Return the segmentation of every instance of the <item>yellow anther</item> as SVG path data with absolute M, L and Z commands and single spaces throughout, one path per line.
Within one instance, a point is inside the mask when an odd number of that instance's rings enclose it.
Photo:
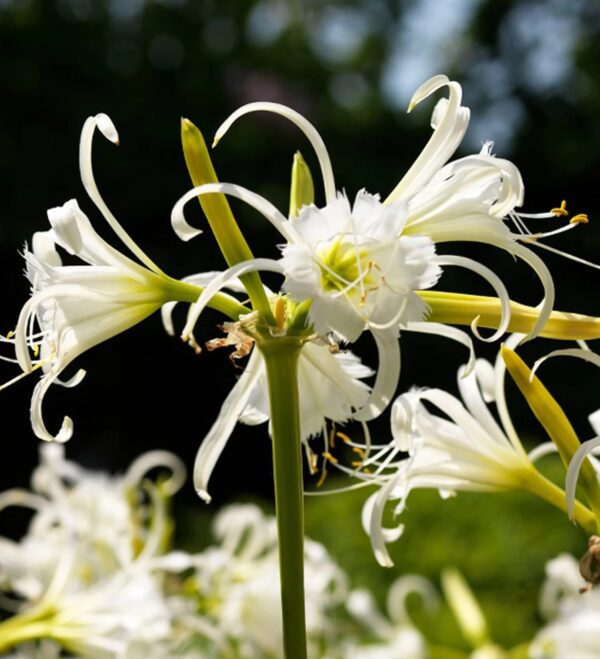
M 316 472 L 317 470 L 317 455 L 314 453 L 310 453 L 310 459 L 309 457 L 310 463 L 310 470 L 311 474 Z
M 322 470 L 321 475 L 316 485 L 317 487 L 321 487 L 325 481 L 327 477 L 328 472 L 324 464 Z
M 327 460 L 333 464 L 337 464 L 338 463 L 338 459 L 329 452 L 327 451 L 322 453 L 322 456 Z
M 351 466 L 353 467 L 360 468 L 363 463 L 362 460 L 356 460 L 351 462 Z
M 39 344 L 34 344 L 33 349 L 33 353 L 35 357 L 38 357 L 40 350 Z
M 15 334 L 16 333 L 12 330 L 7 333 L 5 338 L 7 339 L 11 339 Z
M 329 439 L 329 443 L 332 449 L 333 448 L 335 447 L 335 439 L 336 433 L 334 429 L 333 428 L 330 432 Z
M 371 474 L 372 472 L 372 470 L 368 468 L 364 468 L 363 471 L 363 473 L 367 474 Z
M 365 451 L 362 448 L 354 446 L 353 448 L 352 446 L 352 451 L 356 453 L 362 458 L 364 459 L 365 455 Z
M 351 444 L 352 443 L 350 437 L 344 433 L 338 431 L 337 433 L 336 431 L 336 436 L 340 438 L 343 442 L 347 444 Z
M 558 217 L 565 216 L 569 214 L 567 209 L 566 208 L 566 200 L 562 200 L 560 207 L 556 207 L 551 209 L 551 213 Z
M 285 299 L 282 297 L 278 297 L 275 302 L 274 307 L 274 315 L 277 327 L 280 329 L 283 329 L 285 323 L 286 305 Z
M 587 224 L 589 223 L 589 219 L 587 214 L 583 213 L 574 216 L 570 219 L 569 223 L 572 224 L 579 224 L 577 223 Z

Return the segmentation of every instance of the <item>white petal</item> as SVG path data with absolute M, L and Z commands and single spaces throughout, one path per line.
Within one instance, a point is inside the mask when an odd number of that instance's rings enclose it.
M 228 183 L 211 183 L 195 187 L 180 198 L 176 203 L 171 212 L 171 223 L 174 230 L 181 240 L 187 241 L 203 232 L 191 226 L 187 221 L 184 214 L 184 206 L 192 199 L 205 194 L 223 193 L 241 200 L 257 210 L 271 223 L 288 242 L 297 242 L 297 235 L 292 223 L 267 200 L 259 195 L 250 191 L 243 187 Z
M 213 146 L 215 146 L 238 118 L 248 113 L 256 111 L 266 111 L 281 115 L 296 125 L 306 136 L 315 150 L 321 169 L 325 189 L 326 203 L 335 200 L 336 190 L 333 172 L 328 152 L 320 135 L 313 125 L 299 113 L 286 106 L 277 103 L 267 102 L 256 102 L 242 106 L 225 120 L 218 129 L 215 135 Z
M 62 261 L 60 256 L 57 251 L 53 231 L 44 231 L 42 232 L 34 232 L 32 239 L 32 251 L 35 256 L 43 262 L 54 267 L 62 266 Z
M 54 231 L 56 236 L 60 239 L 60 243 L 73 255 L 77 254 L 81 251 L 83 242 L 81 234 L 78 227 L 77 218 L 74 211 L 78 203 L 74 200 L 70 200 L 62 206 L 52 208 L 47 210 L 47 216 L 51 226 Z
M 366 403 L 354 416 L 357 421 L 368 421 L 378 416 L 389 404 L 396 390 L 400 374 L 400 347 L 395 331 L 381 331 L 373 330 L 372 334 L 376 342 L 379 362 L 375 383 L 370 396 Z
M 158 274 L 163 274 L 160 269 L 143 251 L 132 239 L 108 208 L 97 187 L 93 173 L 92 160 L 92 144 L 95 130 L 97 126 L 104 136 L 114 143 L 118 143 L 118 136 L 113 124 L 109 117 L 104 114 L 100 114 L 95 117 L 89 117 L 84 124 L 81 135 L 80 142 L 79 157 L 80 171 L 83 185 L 90 198 L 100 211 L 115 233 L 137 258 L 152 271 Z
M 458 147 L 466 130 L 469 119 L 469 109 L 461 106 L 462 91 L 459 84 L 442 75 L 433 77 L 424 83 L 415 93 L 409 105 L 409 112 L 416 105 L 443 86 L 447 85 L 450 91 L 449 98 L 437 106 L 433 116 L 434 132 L 426 146 L 410 168 L 386 200 L 386 204 L 401 198 L 407 198 L 417 193 L 447 161 Z
M 574 348 L 572 349 L 562 349 L 553 351 L 536 361 L 532 367 L 531 378 L 532 379 L 541 365 L 548 359 L 562 356 L 578 358 L 600 367 L 600 356 L 590 350 L 578 348 Z
M 163 304 L 160 311 L 161 315 L 161 319 L 163 324 L 164 329 L 169 336 L 175 336 L 175 330 L 172 315 L 177 304 L 176 300 Z
M 475 365 L 475 354 L 472 340 L 468 334 L 462 330 L 442 323 L 430 322 L 408 322 L 403 328 L 404 331 L 409 331 L 434 335 L 443 336 L 463 345 L 469 350 L 469 358 L 467 364 L 464 365 L 461 375 L 463 377 L 469 374 Z
M 583 443 L 574 454 L 569 464 L 565 484 L 565 490 L 567 506 L 567 512 L 570 519 L 573 520 L 574 516 L 576 487 L 580 469 L 585 460 L 592 451 L 600 446 L 600 437 L 596 437 Z
M 138 487 L 148 472 L 158 467 L 163 468 L 167 468 L 171 473 L 170 478 L 166 481 L 161 481 L 161 490 L 169 496 L 174 495 L 182 486 L 186 478 L 186 470 L 185 465 L 181 459 L 171 452 L 160 450 L 155 450 L 144 453 L 140 456 L 132 463 L 127 471 L 125 478 L 125 483 L 134 487 Z
M 283 269 L 278 262 L 271 259 L 254 259 L 240 263 L 223 272 L 208 284 L 196 302 L 190 308 L 187 321 L 182 333 L 182 339 L 187 340 L 191 335 L 194 327 L 201 313 L 208 304 L 213 296 L 223 288 L 228 286 L 230 282 L 236 279 L 240 276 L 249 272 L 262 271 L 281 273 Z
M 69 440 L 73 433 L 73 423 L 71 418 L 67 416 L 64 417 L 59 431 L 56 435 L 52 435 L 47 429 L 43 420 L 42 409 L 42 405 L 43 399 L 48 389 L 60 375 L 60 371 L 55 373 L 45 375 L 39 380 L 34 389 L 32 396 L 30 413 L 32 426 L 35 435 L 39 438 L 46 441 L 54 441 L 63 443 Z
M 227 397 L 221 409 L 217 419 L 203 441 L 196 456 L 194 468 L 194 485 L 200 497 L 208 503 L 211 499 L 207 490 L 208 484 L 212 471 L 230 436 L 251 394 L 253 389 L 261 375 L 262 370 L 259 366 L 259 351 L 254 351 L 248 363 L 244 372 Z
M 383 567 L 391 567 L 394 565 L 386 546 L 386 543 L 395 541 L 401 537 L 404 527 L 402 524 L 393 529 L 385 529 L 382 524 L 383 520 L 383 513 L 388 499 L 400 480 L 403 474 L 399 474 L 390 480 L 377 492 L 368 498 L 363 507 L 362 516 L 363 526 L 368 533 L 373 551 L 377 562 Z
M 452 265 L 466 268 L 475 272 L 488 281 L 488 282 L 494 289 L 501 304 L 501 319 L 497 331 L 487 338 L 481 336 L 477 328 L 477 317 L 472 321 L 471 328 L 474 334 L 481 340 L 488 342 L 495 341 L 506 332 L 510 319 L 511 310 L 510 307 L 510 299 L 506 288 L 501 280 L 493 271 L 474 260 L 459 256 L 450 255 L 436 256 L 436 262 L 442 265 Z

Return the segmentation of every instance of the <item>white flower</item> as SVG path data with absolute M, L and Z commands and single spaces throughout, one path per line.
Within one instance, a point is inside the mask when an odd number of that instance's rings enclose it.
M 176 455 L 163 451 L 153 451 L 144 454 L 133 463 L 125 475 L 109 476 L 101 472 L 88 471 L 75 463 L 65 459 L 63 445 L 50 444 L 40 447 L 41 462 L 32 475 L 32 492 L 9 490 L 0 495 L 0 509 L 10 506 L 26 506 L 36 511 L 27 533 L 19 542 L 0 537 L 0 588 L 12 591 L 22 599 L 21 606 L 27 603 L 31 605 L 43 598 L 50 588 L 63 561 L 67 546 L 73 546 L 67 591 L 79 591 L 129 565 L 141 556 L 150 558 L 162 552 L 167 522 L 163 499 L 177 492 L 185 478 L 185 468 Z M 171 470 L 171 477 L 160 484 L 160 492 L 148 483 L 151 505 L 141 506 L 139 487 L 148 472 L 156 467 Z
M 428 309 L 416 293 L 436 285 L 443 266 L 460 266 L 481 275 L 490 285 L 501 302 L 502 316 L 496 332 L 485 340 L 496 340 L 506 331 L 510 318 L 510 298 L 500 278 L 483 264 L 461 256 L 435 254 L 435 244 L 450 241 L 468 241 L 494 245 L 527 262 L 536 271 L 545 291 L 530 338 L 538 334 L 551 314 L 555 290 L 549 273 L 542 260 L 524 245 L 556 232 L 530 234 L 523 225 L 524 214 L 516 214 L 515 208 L 522 203 L 523 187 L 520 174 L 512 163 L 492 157 L 490 143 L 485 145 L 481 153 L 446 164 L 459 145 L 468 125 L 469 110 L 461 105 L 461 86 L 442 75 L 431 78 L 415 92 L 409 110 L 445 85 L 449 88 L 449 97 L 437 103 L 432 119 L 433 134 L 423 151 L 385 202 L 361 190 L 352 207 L 344 195 L 338 195 L 330 159 L 320 134 L 304 117 L 287 107 L 273 103 L 252 103 L 238 109 L 217 129 L 216 144 L 240 116 L 255 111 L 270 111 L 288 118 L 305 133 L 317 153 L 323 177 L 326 205 L 322 208 L 304 207 L 297 218 L 287 219 L 265 199 L 235 184 L 214 183 L 196 187 L 181 198 L 172 211 L 172 225 L 182 239 L 188 240 L 199 232 L 184 219 L 183 207 L 195 196 L 220 192 L 236 197 L 258 210 L 286 239 L 281 259 L 253 259 L 229 268 L 193 306 L 182 335 L 188 340 L 199 315 L 213 294 L 235 277 L 257 270 L 274 271 L 284 276 L 283 288 L 297 303 L 310 303 L 308 318 L 318 332 L 354 341 L 365 329 L 371 330 L 379 351 L 379 367 L 372 395 L 354 417 L 364 421 L 375 417 L 391 402 L 401 370 L 397 333 L 401 329 L 442 334 L 468 345 L 468 338 L 459 330 L 435 323 L 424 323 Z M 563 207 L 541 216 L 553 217 L 567 213 Z M 514 234 L 502 220 L 508 219 L 518 227 Z M 475 316 L 471 327 L 478 337 L 477 320 Z
M 236 656 L 250 657 L 282 656 L 282 630 L 276 523 L 274 518 L 266 517 L 257 507 L 250 505 L 233 505 L 221 511 L 215 519 L 213 528 L 218 544 L 197 556 L 195 577 L 197 583 L 202 612 L 227 634 L 237 650 Z M 306 621 L 311 656 L 319 656 L 316 649 L 323 640 L 336 632 L 330 619 L 333 609 L 341 605 L 347 593 L 346 577 L 320 544 L 306 539 L 305 546 L 305 565 Z
M 546 580 L 543 586 L 540 599 L 540 611 L 549 622 L 537 635 L 530 647 L 530 656 L 534 659 L 594 659 L 600 655 L 600 639 L 597 632 L 600 626 L 600 594 L 596 588 L 581 594 L 585 583 L 579 572 L 578 562 L 571 556 L 564 554 L 548 562 L 546 566 Z
M 28 622 L 44 622 L 39 626 L 39 637 L 49 639 L 78 656 L 106 658 L 125 656 L 132 644 L 157 643 L 171 639 L 174 611 L 172 601 L 164 596 L 162 582 L 164 571 L 182 560 L 178 556 L 164 553 L 170 525 L 164 503 L 182 484 L 185 474 L 184 466 L 174 455 L 161 451 L 148 452 L 133 463 L 125 476 L 110 477 L 101 473 L 87 471 L 78 465 L 64 459 L 64 447 L 60 445 L 44 445 L 41 451 L 42 459 L 32 478 L 32 493 L 12 489 L 0 495 L 0 509 L 13 504 L 27 506 L 36 510 L 29 529 L 20 543 L 0 537 L 0 585 L 3 607 L 11 606 L 16 616 L 7 622 L 15 630 L 20 619 L 25 630 Z M 172 471 L 171 477 L 155 485 L 145 479 L 147 472 L 158 467 L 166 467 Z M 142 479 L 147 502 L 139 498 Z
M 294 224 L 301 240 L 283 247 L 281 262 L 285 276 L 283 287 L 295 301 L 312 300 L 309 316 L 319 334 L 324 335 L 332 331 L 345 340 L 355 341 L 367 325 L 376 328 L 392 328 L 397 332 L 400 324 L 424 319 L 427 305 L 413 291 L 433 287 L 442 271 L 435 261 L 435 247 L 428 237 L 402 235 L 406 219 L 405 204 L 401 202 L 387 206 L 382 205 L 377 197 L 360 191 L 351 208 L 347 197 L 340 195 L 321 210 L 313 205 L 303 208 Z
M 359 358 L 349 351 L 332 352 L 329 346 L 314 342 L 306 342 L 302 348 L 298 364 L 298 375 L 300 430 L 310 470 L 315 471 L 316 458 L 309 444 L 309 438 L 322 435 L 328 451 L 328 423 L 343 424 L 352 418 L 355 411 L 363 407 L 369 398 L 370 387 L 361 380 L 372 375 L 372 370 L 362 364 Z M 212 499 L 207 491 L 209 478 L 238 421 L 251 426 L 266 422 L 270 419 L 270 409 L 265 361 L 260 351 L 253 347 L 250 335 L 244 333 L 244 325 L 254 322 L 251 316 L 235 324 L 227 324 L 228 339 L 216 340 L 217 345 L 236 345 L 236 341 L 249 343 L 243 349 L 244 355 L 252 348 L 252 353 L 241 375 L 224 402 L 217 418 L 200 446 L 195 462 L 194 473 L 194 484 L 199 495 L 208 502 Z M 223 273 L 209 272 L 185 278 L 210 292 Z M 172 314 L 175 303 L 168 303 L 162 310 L 163 325 L 169 334 L 174 334 Z M 227 281 L 227 288 L 234 292 L 241 292 L 244 288 L 237 279 Z M 215 339 L 207 344 L 215 344 Z
M 438 489 L 445 498 L 459 491 L 489 492 L 525 489 L 537 492 L 536 488 L 552 488 L 533 467 L 531 457 L 525 452 L 510 420 L 503 392 L 505 367 L 499 355 L 494 369 L 486 360 L 478 360 L 473 371 L 465 377 L 463 368 L 459 369 L 458 385 L 463 401 L 439 389 L 415 389 L 397 399 L 392 406 L 391 423 L 393 440 L 363 460 L 360 471 L 339 467 L 362 480 L 380 485 L 380 490 L 368 499 L 363 510 L 363 525 L 370 537 L 375 556 L 380 564 L 388 567 L 392 563 L 385 544 L 400 538 L 404 527 L 382 528 L 383 509 L 388 501 L 398 501 L 394 509 L 395 514 L 402 513 L 411 490 L 421 488 Z M 500 422 L 495 419 L 487 404 L 495 400 Z M 431 413 L 424 403 L 431 404 L 446 416 Z
M 387 618 L 379 612 L 370 591 L 362 590 L 352 591 L 346 601 L 346 606 L 350 614 L 377 639 L 378 643 L 350 645 L 343 655 L 345 659 L 386 659 L 390 657 L 400 657 L 408 659 L 426 659 L 427 650 L 424 637 L 414 625 L 406 609 L 406 597 L 412 593 L 420 593 L 426 606 L 431 609 L 437 607 L 439 598 L 431 583 L 424 578 L 416 575 L 406 575 L 394 581 L 388 590 L 387 599 Z
M 65 368 L 78 356 L 90 348 L 133 326 L 157 310 L 167 301 L 174 299 L 193 301 L 200 291 L 192 285 L 178 282 L 164 274 L 127 234 L 107 208 L 96 187 L 91 167 L 91 149 L 94 130 L 98 128 L 111 142 L 118 143 L 117 132 L 107 115 L 100 114 L 87 120 L 82 131 L 80 150 L 81 174 L 85 189 L 112 228 L 137 260 L 124 255 L 99 236 L 74 199 L 48 211 L 51 230 L 34 234 L 31 251 L 25 249 L 26 273 L 32 285 L 32 295 L 21 311 L 12 341 L 15 345 L 17 361 L 25 374 L 41 367 L 43 376 L 34 389 L 31 406 L 32 428 L 39 439 L 65 441 L 72 435 L 73 425 L 70 417 L 65 417 L 60 431 L 54 436 L 47 430 L 42 417 L 42 400 L 52 382 L 74 387 L 86 373 L 82 369 L 67 383 L 59 379 Z M 57 246 L 84 262 L 78 265 L 63 265 Z M 35 359 L 29 354 L 32 349 Z

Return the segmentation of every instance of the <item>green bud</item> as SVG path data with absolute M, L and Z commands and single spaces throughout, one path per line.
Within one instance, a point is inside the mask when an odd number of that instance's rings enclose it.
M 300 152 L 295 152 L 292 169 L 290 198 L 289 215 L 290 219 L 296 218 L 301 208 L 314 202 L 314 189 L 313 180 L 308 166 L 304 160 Z

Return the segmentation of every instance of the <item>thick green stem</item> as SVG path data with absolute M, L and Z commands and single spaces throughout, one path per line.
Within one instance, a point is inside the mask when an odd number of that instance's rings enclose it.
M 563 512 L 567 512 L 565 491 L 553 483 L 536 470 L 532 469 L 531 473 L 524 480 L 523 485 L 524 489 L 543 499 Z M 573 519 L 589 536 L 597 533 L 597 522 L 594 513 L 580 502 L 576 500 Z
M 266 363 L 270 401 L 276 510 L 278 530 L 281 595 L 283 626 L 284 652 L 285 659 L 303 659 L 307 658 L 304 589 L 304 531 L 302 463 L 297 372 L 298 360 L 302 344 L 299 339 L 291 337 L 269 338 L 256 341 Z
M 204 289 L 200 286 L 174 279 L 169 277 L 164 284 L 167 294 L 167 299 L 182 302 L 194 303 L 201 294 Z M 216 293 L 209 302 L 207 306 L 223 313 L 236 322 L 241 315 L 245 315 L 251 313 L 251 309 L 243 305 L 231 296 L 220 293 Z

